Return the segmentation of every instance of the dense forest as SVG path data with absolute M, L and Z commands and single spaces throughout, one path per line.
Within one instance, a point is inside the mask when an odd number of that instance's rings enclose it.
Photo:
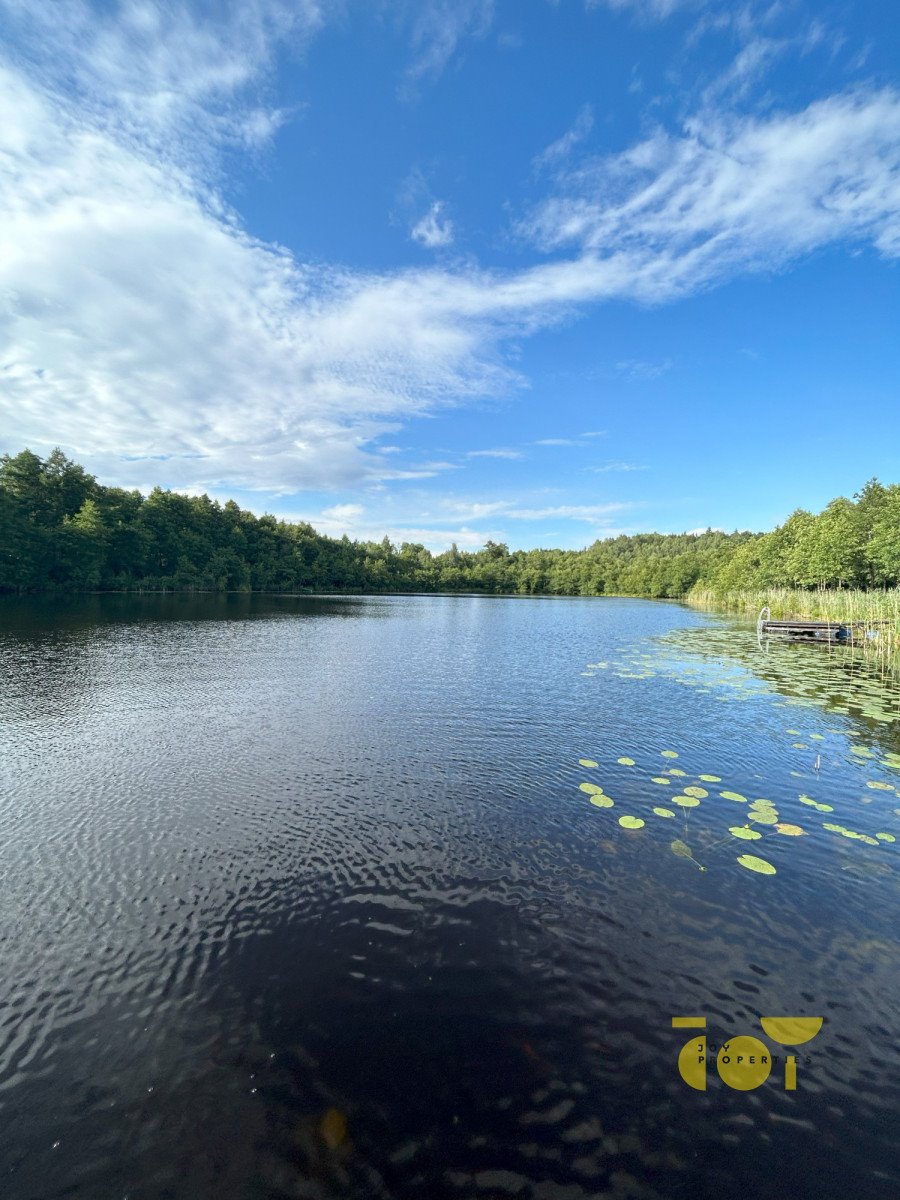
M 580 552 L 545 549 L 510 552 L 506 545 L 489 542 L 478 552 L 447 551 L 435 556 L 421 544 L 355 541 L 325 537 L 305 523 L 288 523 L 242 510 L 238 505 L 155 488 L 149 495 L 104 485 L 56 449 L 45 460 L 28 450 L 0 458 L 0 592 L 103 590 L 470 591 L 497 593 L 681 597 L 697 587 L 719 593 L 784 585 L 808 588 L 825 586 L 884 587 L 900 585 L 900 486 L 869 481 L 852 501 L 839 497 L 817 515 L 799 509 L 771 533 L 640 534 L 599 540 Z

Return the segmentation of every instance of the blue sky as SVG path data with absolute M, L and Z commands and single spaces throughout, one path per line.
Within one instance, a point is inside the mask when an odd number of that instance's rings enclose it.
M 0 0 L 0 449 L 61 447 L 109 484 L 204 491 L 338 534 L 477 548 L 490 537 L 517 546 L 579 547 L 622 531 L 769 528 L 798 506 L 816 509 L 874 476 L 900 480 L 898 256 L 900 251 L 900 15 L 890 2 L 811 3 L 792 0 L 250 0 L 197 4 Z

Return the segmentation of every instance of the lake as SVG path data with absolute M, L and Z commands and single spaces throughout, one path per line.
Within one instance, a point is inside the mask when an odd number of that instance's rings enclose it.
M 610 599 L 444 597 L 109 597 L 0 603 L 0 949 L 0 1193 L 5 1200 L 308 1197 L 650 1198 L 897 1197 L 900 1030 L 897 882 L 900 845 L 900 696 L 845 648 L 757 643 L 755 628 L 667 603 Z M 761 1038 L 771 1074 L 745 1088 L 719 1048 L 733 1037 Z M 775 1042 L 760 1017 L 825 1018 L 802 1027 L 771 1026 L 793 1045 Z M 673 1029 L 674 1016 L 707 1021 Z

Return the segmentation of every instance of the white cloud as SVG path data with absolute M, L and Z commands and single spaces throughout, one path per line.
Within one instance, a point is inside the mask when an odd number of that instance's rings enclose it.
M 532 444 L 537 445 L 551 447 L 567 447 L 583 445 L 583 440 L 596 438 L 606 436 L 606 431 L 588 431 L 580 434 L 575 437 L 553 437 L 538 439 Z
M 554 257 L 514 273 L 462 267 L 370 273 L 299 263 L 285 248 L 253 239 L 211 186 L 217 170 L 206 149 L 239 140 L 247 121 L 264 131 L 279 119 L 256 95 L 280 38 L 307 35 L 320 19 L 316 5 L 267 2 L 222 9 L 229 17 L 216 32 L 170 7 L 131 3 L 120 20 L 88 21 L 88 7 L 69 0 L 58 6 L 0 0 L 26 51 L 0 71 L 0 288 L 6 301 L 0 332 L 0 421 L 5 449 L 62 447 L 108 481 L 143 487 L 159 482 L 194 489 L 258 488 L 285 492 L 433 475 L 450 464 L 408 463 L 377 451 L 377 440 L 398 431 L 409 418 L 522 382 L 501 356 L 505 337 L 523 337 L 588 303 L 619 297 L 661 303 L 741 272 L 771 269 L 820 246 L 843 240 L 873 245 L 886 256 L 900 256 L 900 96 L 891 89 L 833 96 L 804 110 L 758 119 L 702 115 L 676 136 L 661 132 L 620 155 L 569 173 L 559 195 L 536 212 L 527 228 Z
M 434 81 L 440 76 L 464 39 L 484 37 L 490 29 L 494 14 L 494 0 L 414 0 L 413 10 L 415 14 L 412 30 L 412 41 L 415 57 L 407 72 L 407 82 L 412 85 L 422 79 Z
M 515 460 L 523 457 L 522 452 L 517 450 L 504 448 L 498 448 L 496 449 L 488 449 L 469 451 L 466 456 L 470 458 L 476 458 L 480 457 L 489 458 Z
M 332 505 L 322 510 L 320 516 L 321 520 L 340 523 L 352 523 L 365 512 L 363 506 L 351 503 Z
M 278 45 L 300 45 L 321 26 L 323 18 L 318 0 L 219 0 L 212 16 L 187 4 L 172 5 L 154 0 L 129 0 L 104 8 L 83 0 L 0 0 L 7 39 L 15 38 L 18 56 L 29 62 L 54 94 L 64 99 L 67 109 L 75 105 L 97 126 L 129 144 L 146 146 L 176 161 L 207 159 L 221 143 L 250 147 L 269 139 L 288 115 L 263 103 L 260 83 L 271 69 Z
M 453 222 L 447 218 L 441 218 L 445 207 L 442 201 L 435 201 L 428 210 L 413 226 L 410 232 L 411 239 L 430 249 L 441 248 L 452 244 L 454 237 L 454 229 Z
M 703 6 L 708 0 L 585 0 L 587 9 L 606 7 L 616 11 L 633 10 L 640 18 L 661 20 L 669 17 L 672 13 L 681 8 L 697 8 Z
M 386 535 L 393 545 L 400 547 L 404 542 L 423 545 L 434 553 L 440 553 L 450 548 L 453 543 L 463 550 L 479 550 L 488 540 L 503 541 L 505 536 L 501 530 L 476 530 L 464 525 L 448 528 L 438 528 L 428 525 L 410 525 L 379 519 L 356 505 L 336 505 L 315 514 L 293 512 L 280 514 L 279 518 L 292 523 L 303 522 L 310 524 L 317 532 L 336 538 L 347 536 L 352 540 L 366 542 L 381 542 Z
M 653 362 L 632 359 L 619 361 L 615 364 L 616 370 L 631 380 L 650 380 L 658 378 L 670 370 L 674 364 L 672 359 L 668 358 L 660 362 Z
M 551 534 L 555 540 L 567 538 L 565 522 L 574 521 L 593 528 L 591 536 L 611 534 L 613 513 L 634 508 L 635 504 L 613 503 L 596 505 L 534 504 L 529 501 L 542 499 L 546 493 L 537 492 L 533 497 L 484 501 L 449 495 L 436 497 L 419 491 L 401 501 L 395 496 L 382 497 L 370 507 L 355 503 L 336 504 L 315 512 L 297 511 L 278 514 L 282 520 L 307 522 L 320 532 L 336 537 L 344 536 L 363 541 L 381 541 L 386 534 L 395 545 L 405 542 L 421 543 L 437 553 L 446 549 L 455 541 L 460 548 L 480 549 L 488 540 L 512 544 L 531 541 L 528 532 L 518 536 L 512 527 L 529 522 L 562 522 Z
M 585 104 L 580 111 L 574 123 L 566 133 L 549 145 L 533 159 L 533 165 L 538 168 L 554 165 L 567 158 L 576 145 L 582 141 L 590 134 L 594 123 L 593 110 L 589 104 Z
M 610 514 L 634 507 L 630 504 L 622 501 L 598 505 L 560 505 L 536 508 L 510 508 L 504 513 L 508 517 L 519 520 L 544 520 L 556 518 L 566 518 L 602 525 Z
M 622 461 L 610 461 L 600 465 L 588 468 L 586 469 L 594 473 L 623 472 L 630 472 L 648 469 L 644 466 Z
M 766 118 L 703 115 L 687 123 L 680 137 L 660 132 L 622 154 L 593 163 L 570 175 L 565 193 L 539 207 L 527 228 L 546 250 L 578 245 L 581 263 L 593 262 L 604 273 L 628 259 L 633 269 L 632 285 L 622 291 L 649 301 L 663 301 L 709 285 L 738 272 L 774 269 L 815 249 L 837 241 L 870 242 L 887 257 L 900 255 L 900 95 L 892 89 L 836 95 L 795 113 L 778 113 Z
M 447 521 L 452 522 L 469 522 L 482 520 L 504 514 L 513 504 L 506 500 L 492 501 L 480 501 L 461 500 L 451 497 L 445 497 L 440 501 L 438 514 L 429 512 L 426 514 L 430 520 L 440 523 Z
M 741 17 L 736 13 L 727 14 L 735 23 L 735 34 L 747 40 L 728 67 L 715 78 L 704 91 L 704 104 L 709 105 L 721 104 L 726 97 L 731 104 L 744 97 L 773 64 L 776 60 L 792 51 L 804 57 L 827 41 L 835 51 L 836 47 L 834 37 L 829 38 L 824 25 L 818 21 L 813 21 L 798 35 L 782 37 L 764 36 L 758 33 L 753 18 L 745 9 Z M 758 20 L 763 21 L 772 13 L 759 13 Z

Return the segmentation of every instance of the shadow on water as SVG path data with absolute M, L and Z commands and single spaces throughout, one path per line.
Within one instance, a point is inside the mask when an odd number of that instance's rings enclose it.
M 377 598 L 353 596 L 316 596 L 292 594 L 196 593 L 98 593 L 68 597 L 0 597 L 0 630 L 22 636 L 31 634 L 89 632 L 105 625 L 128 624 L 146 625 L 174 621 L 203 622 L 236 621 L 265 618 L 309 616 L 374 616 L 378 612 Z

